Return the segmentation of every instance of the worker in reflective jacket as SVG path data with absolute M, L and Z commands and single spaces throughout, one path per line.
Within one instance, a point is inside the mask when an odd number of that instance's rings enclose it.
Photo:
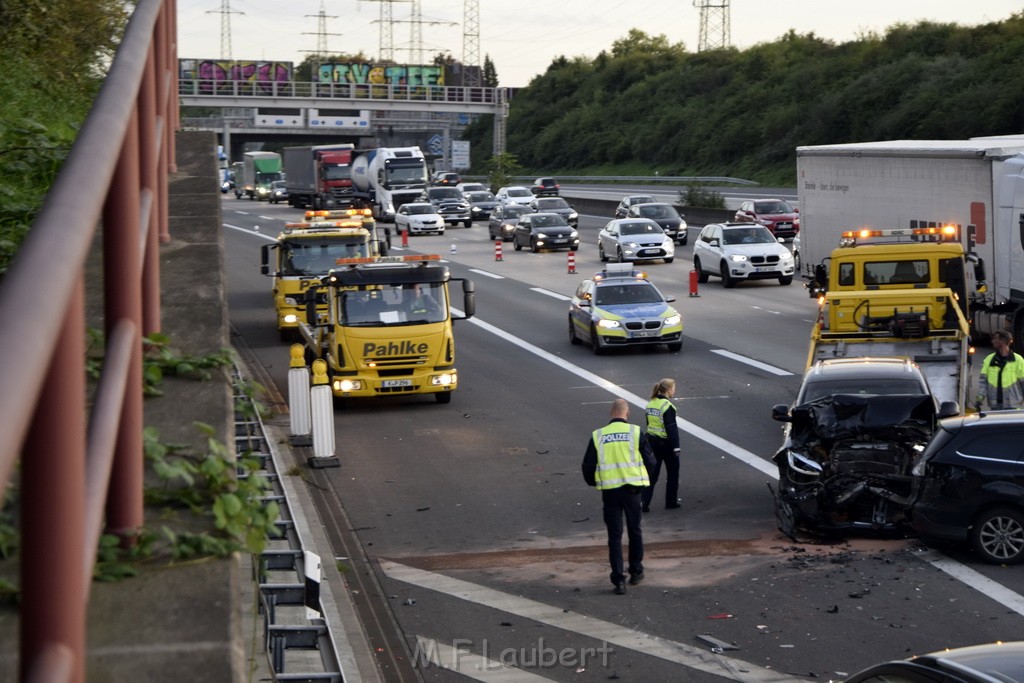
M 626 577 L 622 549 L 623 516 L 625 520 L 628 541 L 628 568 L 630 585 L 638 585 L 644 579 L 641 521 L 641 493 L 649 484 L 647 467 L 653 465 L 653 456 L 646 440 L 641 438 L 640 428 L 627 422 L 629 405 L 624 399 L 616 399 L 612 405 L 609 424 L 593 432 L 588 443 L 582 466 L 584 481 L 602 492 L 603 514 L 608 536 L 609 559 L 611 567 L 610 578 L 616 594 L 626 594 Z
M 676 411 L 672 402 L 676 389 L 676 381 L 670 378 L 663 378 L 652 389 L 651 398 L 646 407 L 647 435 L 655 460 L 654 466 L 649 469 L 650 485 L 642 494 L 642 510 L 649 513 L 655 485 L 658 481 L 663 463 L 666 470 L 666 509 L 677 509 L 681 507 L 678 495 L 680 460 L 680 444 L 678 430 L 676 424 Z
M 994 331 L 991 336 L 991 341 L 994 351 L 986 357 L 981 368 L 979 388 L 976 398 L 976 405 L 980 410 L 982 401 L 987 402 L 990 411 L 1020 409 L 1024 403 L 1024 358 L 1012 350 L 1013 337 L 1005 331 Z

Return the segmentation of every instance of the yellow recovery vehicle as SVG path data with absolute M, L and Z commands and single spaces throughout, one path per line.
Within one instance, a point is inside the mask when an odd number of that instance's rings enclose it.
M 964 252 L 956 226 L 944 226 L 912 229 L 862 230 L 843 232 L 840 246 L 833 250 L 827 263 L 816 264 L 809 292 L 819 300 L 819 314 L 812 330 L 808 359 L 808 368 L 820 359 L 843 357 L 907 357 L 919 364 L 938 400 L 956 402 L 965 409 L 971 398 L 969 364 L 972 349 L 970 345 L 966 284 L 966 263 L 973 262 L 978 289 L 984 288 L 983 266 L 975 256 Z
M 378 237 L 376 224 L 370 215 L 370 210 L 349 209 L 330 211 L 306 211 L 306 222 L 286 224 L 275 243 L 264 245 L 261 250 L 261 273 L 273 277 L 272 293 L 277 316 L 277 324 L 281 341 L 296 340 L 299 320 L 304 316 L 306 290 L 336 266 L 338 258 L 357 258 L 374 257 L 387 254 L 389 234 L 383 239 Z
M 304 343 L 307 365 L 318 359 L 326 361 L 330 386 L 337 402 L 346 398 L 424 394 L 433 394 L 438 403 L 449 403 L 457 384 L 453 319 L 469 319 L 475 312 L 475 287 L 471 280 L 452 277 L 437 255 L 412 256 L 340 259 L 334 270 L 306 290 L 306 322 L 300 322 L 299 331 Z M 453 318 L 449 293 L 449 281 L 461 281 L 463 292 L 463 316 Z M 327 309 L 321 312 L 318 302 L 325 300 Z

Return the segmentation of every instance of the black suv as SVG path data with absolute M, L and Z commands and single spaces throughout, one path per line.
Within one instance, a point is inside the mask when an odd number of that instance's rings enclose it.
M 560 186 L 554 178 L 550 177 L 540 177 L 535 180 L 531 186 L 531 190 L 535 196 L 559 196 L 560 190 Z
M 969 542 L 978 556 L 985 561 L 994 564 L 1016 564 L 1024 561 L 1024 411 L 1004 411 L 978 414 L 941 420 L 932 439 L 913 468 L 914 486 L 910 511 L 911 525 L 925 538 Z

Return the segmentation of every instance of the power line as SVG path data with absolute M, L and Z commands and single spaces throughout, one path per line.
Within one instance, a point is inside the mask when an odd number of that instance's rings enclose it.
M 727 48 L 730 44 L 730 0 L 694 0 L 694 6 L 700 8 L 700 18 L 698 42 L 698 52 Z

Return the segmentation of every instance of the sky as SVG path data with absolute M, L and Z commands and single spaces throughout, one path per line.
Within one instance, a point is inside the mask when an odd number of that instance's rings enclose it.
M 496 67 L 501 86 L 523 87 L 559 56 L 593 58 L 635 27 L 651 35 L 665 35 L 671 44 L 681 43 L 691 52 L 698 48 L 700 12 L 694 0 L 563 0 L 547 1 L 479 0 L 479 59 L 488 54 Z M 222 53 L 222 25 L 229 27 L 231 59 L 289 61 L 297 65 L 317 48 L 321 8 L 324 13 L 328 54 L 360 52 L 376 58 L 380 42 L 380 3 L 372 0 L 178 0 L 179 58 L 220 59 L 230 56 Z M 842 43 L 872 32 L 883 34 L 891 25 L 925 20 L 969 26 L 1004 20 L 1024 8 L 1019 0 L 784 0 L 774 3 L 762 0 L 730 0 L 731 45 L 741 49 L 776 40 L 790 30 Z M 421 0 L 423 49 L 426 62 L 441 51 L 463 60 L 463 0 Z M 393 2 L 395 59 L 398 63 L 411 64 L 411 2 Z

